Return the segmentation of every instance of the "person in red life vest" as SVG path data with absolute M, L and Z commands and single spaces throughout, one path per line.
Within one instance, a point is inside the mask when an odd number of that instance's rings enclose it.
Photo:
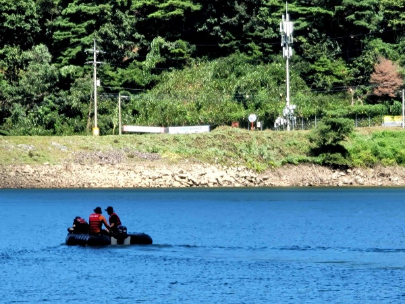
M 69 233 L 80 234 L 87 234 L 89 230 L 89 225 L 84 219 L 79 216 L 76 216 L 73 221 L 73 223 L 72 227 L 68 228 Z
M 108 231 L 102 228 L 103 223 L 104 225 L 107 229 L 111 229 L 107 222 L 105 217 L 102 214 L 102 212 L 101 207 L 97 207 L 94 209 L 94 213 L 92 213 L 89 217 L 89 234 L 100 234 L 109 235 Z
M 113 207 L 110 206 L 105 209 L 109 215 L 109 219 L 110 231 L 112 234 L 117 234 L 118 230 L 117 227 L 121 225 L 122 225 L 121 221 L 119 217 L 114 211 Z

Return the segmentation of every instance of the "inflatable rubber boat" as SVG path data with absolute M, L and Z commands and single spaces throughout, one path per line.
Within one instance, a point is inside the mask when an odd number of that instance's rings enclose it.
M 119 245 L 148 245 L 153 243 L 152 238 L 148 234 L 142 233 L 126 233 L 126 227 L 120 226 L 119 233 L 113 236 L 102 235 L 102 234 L 97 235 L 93 235 L 82 233 L 69 233 L 66 238 L 66 245 L 98 246 Z

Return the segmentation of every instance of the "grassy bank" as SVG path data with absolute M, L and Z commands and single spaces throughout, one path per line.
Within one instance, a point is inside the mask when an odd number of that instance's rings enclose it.
M 0 157 L 3 165 L 16 164 L 41 164 L 45 163 L 56 164 L 77 160 L 80 154 L 80 162 L 92 163 L 101 159 L 111 157 L 120 162 L 136 162 L 151 159 L 175 163 L 186 160 L 190 161 L 225 165 L 230 166 L 245 166 L 260 172 L 269 168 L 282 166 L 284 164 L 297 164 L 301 162 L 309 162 L 318 163 L 319 159 L 310 156 L 310 143 L 308 137 L 309 131 L 276 132 L 272 131 L 255 131 L 226 127 L 218 127 L 209 133 L 182 135 L 158 134 L 128 134 L 120 136 L 77 136 L 55 137 L 40 136 L 26 137 L 0 137 Z M 344 144 L 349 151 L 355 166 L 361 167 L 379 164 L 388 165 L 405 165 L 405 132 L 400 128 L 358 128 L 350 138 Z

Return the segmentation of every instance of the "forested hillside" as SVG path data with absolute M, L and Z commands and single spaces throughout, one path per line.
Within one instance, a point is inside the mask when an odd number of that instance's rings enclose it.
M 286 80 L 286 63 L 282 56 L 280 25 L 282 15 L 286 15 L 286 2 L 272 0 L 0 0 L 0 135 L 61 135 L 90 133 L 94 122 L 94 53 L 96 49 L 97 75 L 101 85 L 97 88 L 98 124 L 101 134 L 118 134 L 118 94 L 129 97 L 122 100 L 122 123 L 157 126 L 208 124 L 214 125 L 229 124 L 233 121 L 245 122 L 249 113 L 255 113 L 269 127 L 281 113 L 285 105 Z M 288 2 L 288 12 L 294 25 L 293 54 L 290 60 L 291 103 L 297 105 L 295 115 L 301 119 L 324 115 L 333 111 L 345 116 L 366 115 L 378 121 L 385 114 L 400 114 L 405 60 L 405 0 L 297 0 Z

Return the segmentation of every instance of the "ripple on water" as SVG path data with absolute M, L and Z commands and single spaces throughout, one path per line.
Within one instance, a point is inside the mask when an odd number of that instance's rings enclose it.
M 1 303 L 82 303 L 97 297 L 97 303 L 259 303 L 384 303 L 405 303 L 404 287 L 405 283 L 405 242 L 400 230 L 405 216 L 404 189 L 383 190 L 289 189 L 277 189 L 209 191 L 175 191 L 155 190 L 141 191 L 128 189 L 121 191 L 95 190 L 51 191 L 7 191 L 0 201 L 0 207 L 7 206 L 3 224 L 7 226 L 16 225 L 22 228 L 18 237 L 7 235 L 0 251 Z M 87 213 L 98 205 L 114 205 L 129 227 L 142 227 L 153 236 L 155 244 L 148 246 L 71 247 L 64 244 L 66 229 L 73 216 Z M 26 220 L 33 218 L 58 218 L 51 232 L 48 221 L 37 221 L 26 227 Z

